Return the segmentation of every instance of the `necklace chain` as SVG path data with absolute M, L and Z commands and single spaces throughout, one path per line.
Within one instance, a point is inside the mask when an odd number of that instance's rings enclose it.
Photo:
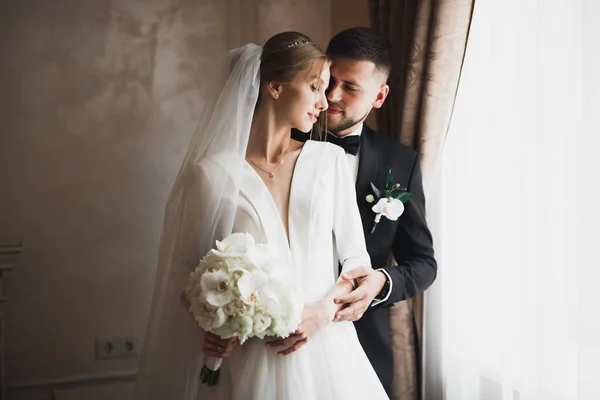
M 291 146 L 291 139 L 288 145 L 288 147 L 282 156 L 279 162 L 272 171 L 269 171 L 261 167 L 248 156 L 245 157 L 256 167 L 260 170 L 268 174 L 269 178 L 273 178 L 275 173 L 279 167 L 280 167 L 283 162 L 285 157 L 289 151 Z

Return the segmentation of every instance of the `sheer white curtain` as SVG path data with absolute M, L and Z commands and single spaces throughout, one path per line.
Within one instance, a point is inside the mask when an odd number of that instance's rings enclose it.
M 600 399 L 600 299 L 599 219 L 600 195 L 600 100 L 600 2 L 589 0 L 477 0 L 458 96 L 438 176 L 438 187 L 432 198 L 430 218 L 437 240 L 436 246 L 439 262 L 439 278 L 427 297 L 425 365 L 425 399 L 472 400 L 517 400 Z

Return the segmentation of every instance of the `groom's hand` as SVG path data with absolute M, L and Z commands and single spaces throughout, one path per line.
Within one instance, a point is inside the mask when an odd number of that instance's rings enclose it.
M 347 295 L 341 296 L 335 299 L 336 304 L 346 304 L 346 307 L 336 313 L 334 320 L 335 322 L 346 321 L 358 321 L 371 304 L 374 298 L 380 293 L 384 286 L 386 281 L 386 277 L 383 272 L 367 267 L 358 267 L 346 272 L 341 275 L 341 279 L 351 281 L 355 278 L 358 283 L 358 287 Z

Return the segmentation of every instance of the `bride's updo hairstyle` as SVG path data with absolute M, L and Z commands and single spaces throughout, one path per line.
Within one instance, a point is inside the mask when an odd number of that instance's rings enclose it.
M 298 77 L 308 80 L 320 75 L 322 71 L 330 65 L 330 61 L 327 55 L 316 45 L 312 41 L 309 37 L 301 33 L 289 31 L 277 34 L 272 37 L 265 43 L 261 57 L 260 76 L 260 81 L 262 88 L 269 82 L 275 81 L 281 83 L 289 83 Z M 259 95 L 258 105 L 261 101 L 262 94 L 262 89 Z M 322 118 L 320 117 L 319 125 L 323 124 Z
M 317 46 L 315 45 L 309 37 L 301 33 L 295 32 L 282 32 L 270 38 L 264 45 L 261 60 L 260 72 L 261 84 L 273 81 L 284 83 L 288 83 L 294 80 L 297 74 L 302 73 L 306 74 L 307 79 L 321 72 L 325 68 L 329 65 L 329 60 L 325 53 Z

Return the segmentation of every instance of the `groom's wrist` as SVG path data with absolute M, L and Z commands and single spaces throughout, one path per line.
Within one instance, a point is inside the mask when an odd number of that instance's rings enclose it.
M 384 276 L 385 280 L 381 289 L 374 299 L 374 305 L 378 304 L 388 299 L 390 295 L 392 287 L 392 283 L 391 278 L 387 272 L 383 269 L 377 269 L 376 271 L 380 273 Z

